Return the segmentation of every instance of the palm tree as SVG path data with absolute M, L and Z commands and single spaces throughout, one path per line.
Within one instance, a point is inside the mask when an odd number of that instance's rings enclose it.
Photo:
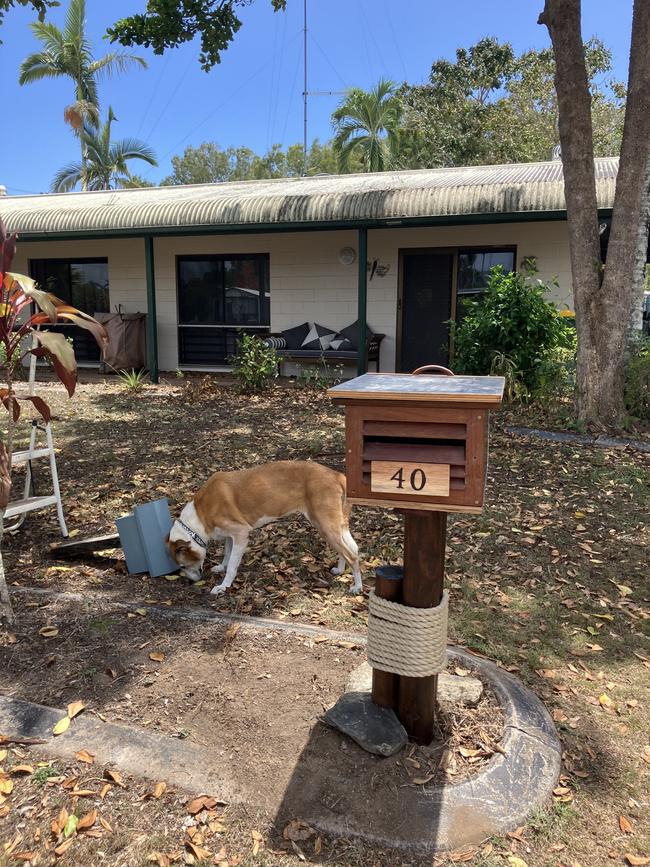
M 346 97 L 332 115 L 335 136 L 334 145 L 341 172 L 349 171 L 352 157 L 360 157 L 365 171 L 383 171 L 390 167 L 391 162 L 397 154 L 399 142 L 399 132 L 402 110 L 395 83 L 389 80 L 381 79 L 374 89 L 367 91 L 355 88 L 348 91 Z
M 84 190 L 104 190 L 132 186 L 130 173 L 127 162 L 136 158 L 154 166 L 158 165 L 154 151 L 142 141 L 132 138 L 111 142 L 111 125 L 116 118 L 110 106 L 106 122 L 98 128 L 86 123 L 80 134 L 85 160 L 63 166 L 56 174 L 52 184 L 52 192 L 67 192 L 73 190 L 79 182 Z
M 85 33 L 85 0 L 71 0 L 66 16 L 63 31 L 52 23 L 38 21 L 30 24 L 32 31 L 43 46 L 43 50 L 29 55 L 20 66 L 19 83 L 23 85 L 47 78 L 71 78 L 75 86 L 75 98 L 73 103 L 64 109 L 64 120 L 70 124 L 82 141 L 82 164 L 86 158 L 81 132 L 86 125 L 99 126 L 99 108 L 98 81 L 99 77 L 123 72 L 135 64 L 147 68 L 144 58 L 125 52 L 111 52 L 97 60 L 93 58 L 91 45 Z

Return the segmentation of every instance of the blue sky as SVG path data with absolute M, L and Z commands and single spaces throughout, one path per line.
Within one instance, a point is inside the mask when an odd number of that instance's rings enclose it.
M 160 167 L 141 172 L 153 182 L 170 173 L 170 156 L 209 139 L 224 147 L 244 144 L 260 152 L 276 142 L 286 145 L 302 140 L 302 0 L 288 0 L 286 13 L 273 13 L 270 0 L 257 0 L 241 12 L 243 26 L 218 66 L 207 74 L 199 68 L 197 44 L 189 44 L 158 57 L 144 48 L 137 51 L 149 61 L 149 68 L 102 82 L 102 109 L 111 104 L 119 121 L 114 126 L 114 137 L 139 136 L 157 151 Z M 456 46 L 468 46 L 487 34 L 511 41 L 517 51 L 548 45 L 547 31 L 536 23 L 542 0 L 315 0 L 309 0 L 309 90 L 342 91 L 351 86 L 370 87 L 382 76 L 411 83 L 425 81 L 433 59 L 453 56 Z M 10 194 L 46 191 L 57 168 L 77 158 L 78 144 L 63 121 L 63 109 L 72 99 L 72 85 L 64 80 L 38 82 L 26 88 L 17 84 L 19 63 L 38 46 L 28 26 L 34 15 L 20 7 L 8 13 L 1 31 L 0 62 L 4 111 L 0 155 L 0 184 L 6 185 Z M 616 76 L 626 78 L 633 0 L 583 0 L 583 35 L 599 35 L 613 51 Z M 111 49 L 103 36 L 107 26 L 123 15 L 144 9 L 145 0 L 87 0 L 88 30 L 98 56 Z M 331 112 L 341 96 L 314 96 L 310 100 L 309 137 L 329 138 Z M 48 18 L 60 24 L 64 12 L 55 8 Z

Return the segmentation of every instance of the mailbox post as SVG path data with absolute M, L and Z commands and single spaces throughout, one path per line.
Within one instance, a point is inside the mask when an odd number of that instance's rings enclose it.
M 393 602 L 399 621 L 404 609 L 431 609 L 442 606 L 447 512 L 479 513 L 483 506 L 487 461 L 489 411 L 501 405 L 504 385 L 503 377 L 458 377 L 443 368 L 431 368 L 451 375 L 401 374 L 366 374 L 327 391 L 334 402 L 345 406 L 347 499 L 354 504 L 391 507 L 404 513 L 404 561 L 402 581 L 396 583 L 394 575 L 379 577 L 374 596 Z M 384 706 L 393 706 L 412 740 L 428 744 L 433 737 L 437 675 L 414 676 L 390 673 L 404 665 L 383 662 L 373 670 L 373 701 Z M 402 627 L 394 630 L 406 639 L 418 628 Z

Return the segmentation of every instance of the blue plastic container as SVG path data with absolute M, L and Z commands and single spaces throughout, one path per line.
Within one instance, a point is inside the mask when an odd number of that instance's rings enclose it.
M 170 555 L 165 540 L 173 524 L 167 498 L 163 498 L 149 503 L 134 507 L 132 515 L 128 515 L 116 520 L 117 529 L 130 575 L 147 571 L 153 578 L 174 572 L 180 568 Z

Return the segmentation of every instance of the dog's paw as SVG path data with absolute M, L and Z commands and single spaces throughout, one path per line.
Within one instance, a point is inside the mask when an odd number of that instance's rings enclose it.
M 349 592 L 350 594 L 354 595 L 358 595 L 362 593 L 363 592 L 363 588 L 362 584 L 355 584 L 350 587 Z
M 211 589 L 210 594 L 217 596 L 222 595 L 226 592 L 227 588 L 223 584 L 219 584 Z
M 338 566 L 331 568 L 331 574 L 337 576 L 342 575 L 345 570 L 345 566 L 344 568 L 340 568 Z
M 226 567 L 222 564 L 217 565 L 211 568 L 211 574 L 222 574 L 226 571 Z

